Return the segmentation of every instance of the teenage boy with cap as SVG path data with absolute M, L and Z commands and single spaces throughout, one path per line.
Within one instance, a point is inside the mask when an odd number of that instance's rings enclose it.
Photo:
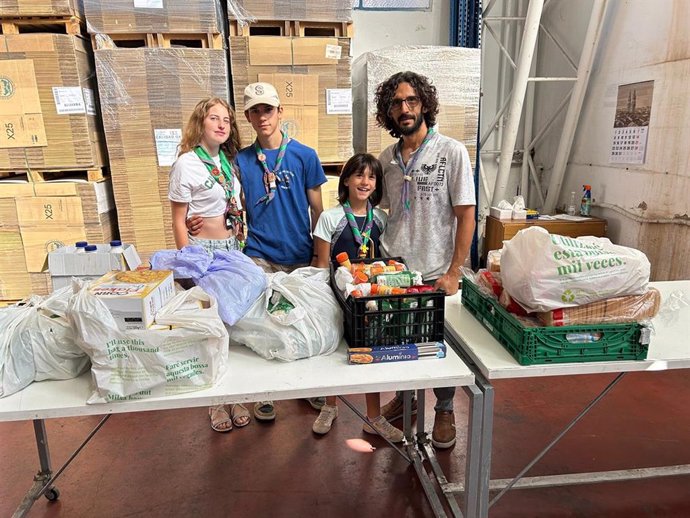
M 316 151 L 287 136 L 281 127 L 283 109 L 276 89 L 269 83 L 259 82 L 248 85 L 244 91 L 244 114 L 256 133 L 255 142 L 241 150 L 236 157 L 244 199 L 248 230 L 244 252 L 269 274 L 280 271 L 290 272 L 297 268 L 310 265 L 314 255 L 312 232 L 323 210 L 321 185 L 327 181 Z M 272 401 L 260 401 L 254 405 L 254 414 L 257 419 L 267 421 L 275 419 L 275 409 Z M 324 398 L 311 398 L 307 401 L 317 410 L 324 404 Z M 193 233 L 200 227 L 198 218 L 192 218 L 187 225 Z

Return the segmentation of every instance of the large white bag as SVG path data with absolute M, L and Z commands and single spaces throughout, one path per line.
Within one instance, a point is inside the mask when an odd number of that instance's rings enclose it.
M 531 227 L 521 231 L 509 241 L 505 242 L 501 258 L 501 274 L 504 290 L 528 311 L 550 311 L 554 309 L 577 306 L 617 296 L 640 295 L 646 291 L 650 273 L 650 264 L 644 253 L 638 250 L 614 244 L 605 238 L 587 237 L 572 238 L 549 233 L 541 227 Z
M 89 359 L 75 344 L 74 334 L 64 313 L 71 293 L 71 288 L 67 287 L 56 291 L 48 297 L 33 296 L 21 306 L 13 306 L 0 310 L 0 397 L 7 396 L 22 389 L 34 381 L 69 379 L 80 375 L 88 367 Z
M 329 277 L 328 270 L 310 267 L 296 269 L 290 275 L 283 272 L 268 275 L 268 288 L 259 298 L 245 316 L 229 329 L 230 340 L 246 345 L 264 358 L 290 361 L 320 355 L 330 354 L 336 349 L 342 338 L 343 328 L 343 315 L 328 283 Z M 269 313 L 268 308 L 272 299 L 281 296 L 295 308 L 283 311 L 279 310 Z
M 228 340 L 226 328 L 219 316 L 216 301 L 198 287 L 179 293 L 156 314 L 156 323 L 174 326 L 171 330 L 137 330 L 121 331 L 105 304 L 84 287 L 70 300 L 67 313 L 74 326 L 78 344 L 92 360 L 92 374 L 96 387 L 94 392 L 87 402 L 91 404 L 169 395 L 204 389 L 213 385 L 225 372 L 228 356 Z M 200 301 L 206 305 L 205 309 L 189 308 L 187 303 Z

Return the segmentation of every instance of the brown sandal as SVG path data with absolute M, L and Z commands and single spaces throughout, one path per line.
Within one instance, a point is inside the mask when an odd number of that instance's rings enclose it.
M 232 422 L 236 427 L 240 428 L 246 426 L 250 423 L 250 414 L 248 410 L 244 405 L 240 404 L 235 404 L 231 406 L 231 410 L 230 414 L 231 416 Z
M 219 405 L 217 406 L 209 407 L 208 410 L 211 422 L 211 427 L 214 431 L 222 433 L 230 432 L 232 429 L 233 422 L 224 405 Z M 222 427 L 222 425 L 230 425 L 226 427 Z

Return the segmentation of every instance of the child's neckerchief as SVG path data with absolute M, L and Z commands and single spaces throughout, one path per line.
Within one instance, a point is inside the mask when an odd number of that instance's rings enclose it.
M 208 153 L 201 145 L 195 147 L 194 152 L 206 167 L 210 174 L 220 186 L 224 189 L 226 198 L 226 228 L 235 230 L 235 234 L 239 241 L 243 241 L 244 237 L 244 223 L 242 217 L 242 212 L 239 208 L 235 197 L 233 164 L 227 158 L 224 152 L 220 151 L 219 156 L 221 166 L 219 170 L 216 164 Z
M 358 258 L 365 258 L 368 250 L 368 243 L 371 238 L 371 233 L 373 226 L 373 208 L 370 202 L 367 200 L 367 211 L 365 225 L 361 233 L 354 214 L 348 199 L 343 205 L 343 208 L 350 227 L 352 231 L 355 242 L 359 245 L 358 250 Z
M 403 139 L 401 138 L 395 148 L 395 156 L 403 172 L 403 184 L 401 196 L 401 200 L 404 213 L 408 213 L 411 205 L 409 192 L 412 179 L 411 173 L 418 157 L 421 155 L 422 151 L 431 139 L 435 132 L 435 128 L 431 126 L 428 130 L 424 139 L 421 144 L 414 153 L 406 166 L 402 158 L 402 153 Z
M 224 190 L 229 204 L 231 199 L 233 199 L 235 194 L 234 187 L 234 176 L 233 165 L 228 160 L 224 152 L 219 152 L 220 166 L 220 170 L 212 158 L 204 148 L 199 145 L 194 148 L 195 153 L 206 167 L 211 175 Z
M 273 199 L 277 189 L 277 179 L 276 174 L 279 170 L 285 154 L 289 138 L 286 132 L 281 132 L 282 136 L 278 154 L 275 165 L 272 171 L 267 167 L 266 156 L 260 146 L 258 139 L 255 142 L 254 146 L 257 157 L 263 169 L 263 181 L 266 192 L 266 194 L 257 201 L 256 206 L 262 203 L 269 204 Z

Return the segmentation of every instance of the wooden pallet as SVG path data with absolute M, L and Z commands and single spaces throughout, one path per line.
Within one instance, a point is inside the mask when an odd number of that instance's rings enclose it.
M 98 34 L 91 35 L 93 49 L 134 48 L 171 48 L 178 47 L 193 48 L 216 49 L 224 49 L 224 39 L 221 34 L 205 33 L 200 34 L 190 33 L 125 33 L 121 34 L 112 34 L 108 35 Z
M 326 175 L 339 176 L 344 165 L 344 162 L 322 162 L 322 166 Z
M 102 180 L 109 176 L 108 168 L 95 168 L 86 170 L 33 170 L 21 172 L 0 172 L 0 178 L 9 178 L 36 183 L 60 179 L 71 178 L 93 182 Z
M 283 20 L 273 21 L 263 20 L 254 22 L 250 24 L 242 24 L 236 20 L 229 20 L 230 36 L 285 36 L 308 37 L 343 37 L 352 38 L 353 34 L 353 24 L 350 22 L 323 22 L 301 21 L 289 21 Z
M 4 35 L 12 35 L 30 33 L 53 33 L 73 35 L 82 35 L 86 32 L 83 22 L 79 18 L 72 16 L 64 17 L 27 17 L 7 18 L 0 20 L 1 33 Z
M 15 304 L 20 300 L 0 300 L 0 308 L 4 308 Z

